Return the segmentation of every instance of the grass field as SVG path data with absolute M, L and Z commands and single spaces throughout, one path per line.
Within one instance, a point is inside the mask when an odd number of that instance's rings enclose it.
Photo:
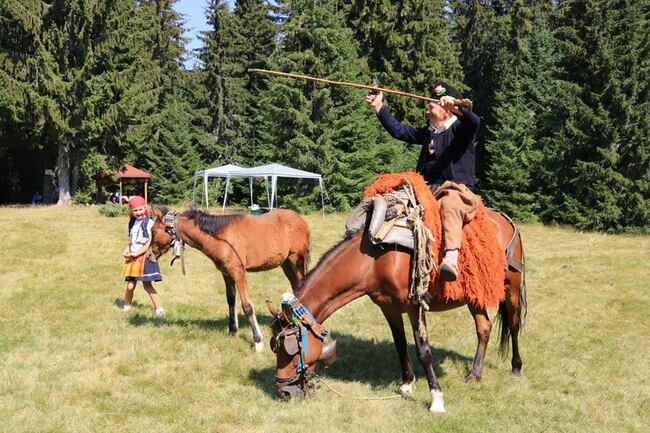
M 179 264 L 170 269 L 168 255 L 160 261 L 165 282 L 156 285 L 168 315 L 157 319 L 141 286 L 136 291 L 137 306 L 129 313 L 122 313 L 121 251 L 126 243 L 126 218 L 104 218 L 93 208 L 0 208 L 5 234 L 0 247 L 0 432 L 546 432 L 650 432 L 650 237 L 577 233 L 567 228 L 522 225 L 527 257 L 529 315 L 521 341 L 524 374 L 518 379 L 511 377 L 509 360 L 497 358 L 497 332 L 489 345 L 481 383 L 464 385 L 476 344 L 473 322 L 466 308 L 429 316 L 429 333 L 434 352 L 434 365 L 444 392 L 447 414 L 434 416 L 427 411 L 431 396 L 411 341 L 409 349 L 416 368 L 417 388 L 412 400 L 362 401 L 343 399 L 322 386 L 314 396 L 302 401 L 281 402 L 275 397 L 274 358 L 267 345 L 262 353 L 254 353 L 248 321 L 240 310 L 238 336 L 229 337 L 223 280 L 206 257 L 192 249 L 186 255 L 187 277 L 181 276 Z M 326 322 L 338 344 L 338 361 L 322 374 L 343 393 L 376 397 L 396 394 L 400 372 L 390 333 L 379 310 L 365 297 L 341 309 Z M 249 275 L 248 279 L 258 316 L 268 342 L 270 318 L 263 300 L 278 300 L 289 287 L 281 270 Z M 341 238 L 345 215 L 307 216 L 313 235 L 312 267 L 323 253 Z

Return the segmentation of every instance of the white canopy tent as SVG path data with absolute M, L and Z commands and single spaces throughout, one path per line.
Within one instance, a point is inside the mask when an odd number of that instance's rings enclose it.
M 193 178 L 193 194 L 192 192 L 193 203 L 196 203 L 196 199 L 195 195 L 197 182 L 199 178 L 203 179 L 204 196 L 206 205 L 207 208 L 209 206 L 208 191 L 209 178 L 226 178 L 228 183 L 230 174 L 243 169 L 242 167 L 232 164 L 228 164 L 223 166 L 196 171 L 195 172 Z M 251 202 L 252 200 L 252 177 L 249 182 L 251 187 Z
M 243 168 L 232 165 L 228 165 L 202 171 L 197 171 L 194 176 L 194 188 L 196 184 L 197 177 L 203 176 L 204 180 L 204 191 L 207 205 L 208 201 L 207 186 L 207 179 L 210 177 L 221 177 L 226 178 L 226 183 L 222 208 L 223 213 L 227 201 L 228 189 L 231 178 L 248 178 L 250 191 L 251 205 L 253 204 L 253 178 L 264 178 L 267 197 L 268 208 L 273 209 L 277 204 L 277 178 L 284 178 L 316 179 L 321 192 L 321 199 L 322 211 L 324 215 L 324 185 L 320 174 L 305 171 L 274 163 L 257 167 L 247 168 Z M 271 181 L 271 189 L 269 192 L 269 178 Z

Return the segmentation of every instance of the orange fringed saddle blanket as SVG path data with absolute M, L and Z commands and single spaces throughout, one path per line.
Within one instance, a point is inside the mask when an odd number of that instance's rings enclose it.
M 462 245 L 459 257 L 459 276 L 455 282 L 446 282 L 439 279 L 436 271 L 431 275 L 430 292 L 434 298 L 446 301 L 462 301 L 482 307 L 491 307 L 504 300 L 505 254 L 498 242 L 494 227 L 485 210 L 482 200 L 477 196 L 479 200 L 476 216 L 472 221 L 464 226 Z M 431 231 L 434 237 L 432 248 L 436 265 L 440 263 L 443 252 L 441 219 L 437 202 L 422 176 L 414 172 L 405 172 L 401 173 L 391 173 L 380 176 L 365 192 L 365 198 L 390 192 L 400 188 L 405 179 L 411 183 L 417 199 L 424 209 L 424 222 Z

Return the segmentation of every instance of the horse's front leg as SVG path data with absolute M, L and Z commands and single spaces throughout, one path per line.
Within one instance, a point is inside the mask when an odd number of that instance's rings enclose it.
M 256 351 L 259 352 L 263 351 L 262 333 L 259 325 L 257 321 L 253 306 L 249 296 L 245 275 L 243 268 L 240 268 L 230 273 L 234 281 L 240 296 L 242 308 L 248 319 L 251 325 L 253 335 L 253 339 Z
M 481 377 L 486 351 L 490 335 L 492 326 L 486 309 L 477 307 L 469 303 L 468 307 L 474 319 L 478 342 L 476 351 L 471 370 L 465 378 L 466 383 L 473 381 L 479 381 Z
M 229 311 L 229 335 L 233 336 L 237 333 L 238 327 L 238 318 L 236 310 L 236 290 L 237 290 L 235 282 L 232 278 L 224 274 L 223 275 L 226 291 L 226 297 L 228 305 Z
M 396 349 L 399 357 L 402 374 L 402 384 L 400 387 L 400 392 L 403 397 L 412 397 L 415 386 L 415 377 L 412 364 L 407 352 L 407 343 L 405 335 L 402 313 L 394 310 L 387 306 L 380 306 L 381 309 L 390 327 Z
M 412 328 L 418 357 L 426 373 L 429 387 L 432 398 L 432 402 L 429 411 L 437 413 L 445 413 L 443 394 L 435 374 L 432 363 L 432 355 L 426 330 L 426 318 L 423 310 L 420 315 L 419 307 L 413 307 L 408 310 L 408 313 Z

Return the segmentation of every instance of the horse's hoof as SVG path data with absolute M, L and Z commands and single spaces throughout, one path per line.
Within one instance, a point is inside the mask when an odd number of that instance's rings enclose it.
M 413 381 L 414 382 L 406 383 L 402 384 L 399 389 L 400 391 L 401 396 L 405 398 L 411 398 L 413 395 L 415 388 L 415 382 Z
M 481 377 L 476 375 L 472 373 L 470 373 L 465 377 L 464 382 L 465 383 L 467 384 L 472 382 L 476 383 L 480 382 Z
M 255 351 L 259 353 L 263 351 L 264 346 L 263 342 L 256 342 L 255 344 L 254 342 L 255 350 Z
M 444 401 L 442 392 L 433 390 L 431 391 L 432 399 L 432 403 L 430 408 L 430 412 L 435 413 L 445 413 L 446 411 L 444 405 Z
M 237 330 L 230 330 L 229 332 L 229 336 L 232 337 L 236 335 L 237 334 Z
M 519 368 L 514 368 L 512 371 L 512 375 L 515 377 L 520 377 L 521 375 L 521 369 Z

